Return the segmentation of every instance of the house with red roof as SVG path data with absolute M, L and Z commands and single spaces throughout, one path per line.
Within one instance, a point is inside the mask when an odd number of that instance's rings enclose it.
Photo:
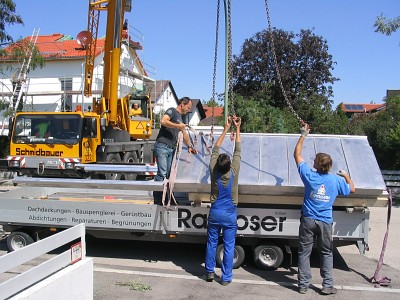
M 36 45 L 40 53 L 45 58 L 45 67 L 28 71 L 26 82 L 26 87 L 23 98 L 23 111 L 75 111 L 78 104 L 86 111 L 92 104 L 92 97 L 84 97 L 83 86 L 85 69 L 86 49 L 79 40 L 63 34 L 57 33 L 50 35 L 38 35 Z M 143 90 L 144 86 L 150 86 L 154 113 L 161 116 L 168 108 L 177 106 L 178 97 L 170 80 L 155 80 L 150 78 L 140 59 L 138 52 L 142 50 L 141 44 L 125 37 L 122 43 L 120 60 L 121 64 L 119 78 L 119 98 L 138 90 Z M 101 97 L 103 86 L 103 78 L 105 39 L 99 38 L 96 46 L 92 85 L 92 92 L 94 98 Z M 14 71 L 10 72 L 0 79 L 0 97 L 9 101 L 12 97 L 13 85 L 21 67 L 18 62 L 6 58 L 2 62 L 4 66 L 10 65 Z M 205 115 L 200 101 L 197 101 L 188 115 L 187 123 L 196 126 Z M 4 50 L 11 50 L 13 44 Z M 24 39 L 29 42 L 30 37 Z
M 385 103 L 381 104 L 373 104 L 375 103 L 369 104 L 355 104 L 341 103 L 341 108 L 348 118 L 350 119 L 356 114 L 367 114 L 376 113 L 386 108 L 386 104 Z
M 30 70 L 27 76 L 24 94 L 22 101 L 24 105 L 23 111 L 74 111 L 77 105 L 81 105 L 83 109 L 88 109 L 92 102 L 92 98 L 84 97 L 83 92 L 84 73 L 86 53 L 86 49 L 78 40 L 64 34 L 57 33 L 49 35 L 41 35 L 37 37 L 36 45 L 40 53 L 45 58 L 45 67 Z M 119 97 L 125 96 L 134 90 L 142 90 L 144 85 L 152 85 L 156 81 L 149 77 L 139 57 L 138 52 L 143 49 L 140 44 L 127 37 L 123 40 L 121 47 L 121 62 L 119 84 Z M 98 38 L 96 48 L 92 85 L 93 97 L 101 97 L 103 86 L 104 49 L 105 38 Z M 10 66 L 15 71 L 10 72 L 0 79 L 0 92 L 3 99 L 10 99 L 13 88 L 13 81 L 19 74 L 20 63 L 6 57 L 2 62 L 3 66 Z M 29 41 L 31 37 L 24 38 Z M 6 50 L 14 46 L 10 45 Z

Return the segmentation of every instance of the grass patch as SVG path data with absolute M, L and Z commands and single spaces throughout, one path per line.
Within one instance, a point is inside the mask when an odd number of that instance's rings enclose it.
M 129 282 L 116 282 L 116 285 L 121 286 L 129 286 L 130 290 L 140 291 L 143 292 L 149 290 L 151 290 L 151 286 L 144 284 L 141 283 L 137 281 L 133 281 Z

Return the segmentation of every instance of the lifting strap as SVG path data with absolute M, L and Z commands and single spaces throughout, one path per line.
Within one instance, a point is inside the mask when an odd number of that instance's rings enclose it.
M 304 122 L 294 109 L 288 98 L 282 82 L 277 59 L 276 54 L 274 41 L 272 28 L 271 24 L 269 8 L 268 4 L 268 0 L 265 0 L 266 11 L 268 23 L 268 30 L 270 38 L 272 54 L 278 81 L 283 95 L 286 102 L 289 108 L 294 115 L 301 124 L 304 124 Z
M 194 128 L 189 125 L 186 125 L 187 134 L 188 134 L 191 145 L 191 146 L 196 147 L 197 145 L 197 132 Z M 192 131 L 194 136 L 194 137 L 193 139 L 191 135 L 190 136 L 190 131 Z
M 171 201 L 173 201 L 175 205 L 178 205 L 173 193 L 174 186 L 177 174 L 178 166 L 179 161 L 181 156 L 183 143 L 183 133 L 181 130 L 178 135 L 177 144 L 171 165 L 171 169 L 170 171 L 169 178 L 164 178 L 163 185 L 163 189 L 162 202 L 163 206 L 167 208 L 167 209 L 171 209 Z M 197 145 L 197 133 L 195 129 L 188 125 L 187 126 L 187 133 L 189 137 L 191 145 L 195 148 Z M 189 131 L 192 131 L 194 137 L 193 139 Z M 167 199 L 167 204 L 166 202 Z
M 209 139 L 207 141 L 206 139 L 206 135 L 202 132 L 199 133 L 201 139 L 202 145 L 204 145 L 205 150 L 207 151 L 207 155 L 210 155 L 214 139 L 212 135 L 212 133 L 211 132 L 209 136 L 208 134 Z M 209 142 L 211 139 L 211 145 Z
M 175 205 L 178 205 L 176 200 L 173 194 L 173 190 L 177 174 L 178 163 L 182 152 L 183 138 L 183 133 L 180 131 L 178 135 L 178 140 L 171 165 L 171 169 L 170 171 L 169 178 L 164 178 L 163 185 L 163 189 L 162 202 L 163 206 L 167 208 L 169 211 L 171 208 L 171 202 L 172 200 Z
M 391 282 L 391 279 L 385 276 L 380 276 L 379 273 L 383 264 L 384 256 L 384 255 L 386 248 L 388 237 L 389 231 L 389 227 L 391 215 L 392 201 L 392 194 L 390 189 L 387 189 L 388 193 L 388 202 L 387 223 L 387 227 L 382 246 L 380 257 L 373 277 L 371 279 L 370 277 L 370 282 L 375 284 L 375 287 L 379 287 L 381 286 L 386 287 L 390 286 Z

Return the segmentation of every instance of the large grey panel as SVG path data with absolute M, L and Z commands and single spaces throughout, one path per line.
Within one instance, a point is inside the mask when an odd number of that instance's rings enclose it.
M 301 196 L 303 189 L 303 185 L 298 174 L 296 165 L 293 156 L 293 152 L 299 136 L 292 134 L 258 134 L 250 133 L 241 135 L 241 169 L 239 179 L 239 194 L 244 195 L 284 195 Z M 369 198 L 376 198 L 381 196 L 386 188 L 375 157 L 366 137 L 358 136 L 311 135 L 305 139 L 302 155 L 308 165 L 312 166 L 316 153 L 324 152 L 332 156 L 333 162 L 332 172 L 335 173 L 341 169 L 347 170 L 355 183 L 357 191 L 352 197 Z M 204 150 L 206 145 L 199 138 L 197 147 L 200 151 L 198 155 L 190 155 L 185 147 L 179 162 L 176 183 L 177 189 L 182 190 L 183 184 L 188 192 L 203 193 L 208 193 L 210 180 L 208 167 L 210 159 L 210 153 Z M 227 135 L 220 150 L 232 155 L 234 144 Z M 219 136 L 219 135 L 215 135 L 215 142 Z

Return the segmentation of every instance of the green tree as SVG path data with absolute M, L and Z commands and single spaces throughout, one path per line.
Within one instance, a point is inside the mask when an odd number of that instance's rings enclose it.
M 203 105 L 207 105 L 209 107 L 219 107 L 223 105 L 219 104 L 217 100 L 211 98 L 210 100 L 206 102 L 205 100 L 203 103 Z
M 32 45 L 30 43 L 28 38 L 24 39 L 21 39 L 15 43 L 13 38 L 6 30 L 6 26 L 15 25 L 24 25 L 23 21 L 20 15 L 16 13 L 16 4 L 11 0 L 0 0 L 0 58 L 6 62 L 11 62 L 19 64 L 26 58 L 29 53 L 28 49 L 31 49 Z M 44 67 L 44 58 L 40 54 L 37 47 L 33 45 L 32 57 L 30 67 L 32 70 L 38 67 Z M 6 70 L 13 71 L 13 68 L 9 65 L 7 65 Z M 2 67 L 0 67 L 0 71 L 3 71 Z M 5 49 L 4 46 L 9 46 Z M 10 46 L 8 45 L 13 44 Z
M 386 109 L 377 113 L 371 114 L 361 114 L 354 116 L 350 123 L 350 133 L 356 135 L 366 135 L 370 144 L 374 151 L 376 158 L 381 169 L 400 169 L 400 148 L 400 96 L 394 96 L 386 99 Z
M 13 42 L 13 40 L 12 36 L 7 33 L 5 29 L 6 25 L 23 24 L 23 20 L 22 19 L 16 12 L 16 7 L 15 3 L 11 0 L 0 0 L 0 46 L 1 46 L 8 43 Z
M 260 125 L 259 131 L 266 127 L 273 132 L 281 128 L 282 132 L 298 131 L 299 123 L 293 116 L 288 116 L 290 105 L 305 121 L 311 122 L 314 128 L 321 128 L 320 122 L 327 122 L 328 118 L 319 115 L 323 113 L 332 116 L 331 107 L 333 102 L 328 99 L 333 95 L 332 84 L 339 79 L 332 76 L 331 72 L 335 63 L 328 51 L 327 41 L 316 35 L 310 30 L 301 30 L 299 35 L 274 28 L 272 36 L 276 50 L 272 52 L 271 41 L 271 33 L 264 30 L 255 34 L 252 38 L 245 40 L 239 55 L 234 57 L 233 66 L 233 90 L 247 99 L 251 98 L 258 102 L 258 109 L 262 110 L 269 109 L 263 112 L 266 124 Z M 275 52 L 282 82 L 287 98 L 284 97 L 277 75 L 273 57 Z M 285 112 L 277 110 L 272 108 L 285 109 Z M 324 131 L 329 131 L 327 127 Z
M 260 106 L 260 102 L 250 97 L 246 98 L 240 95 L 235 95 L 235 114 L 241 117 L 242 124 L 241 128 L 242 132 L 266 132 L 266 125 L 264 121 L 265 119 L 265 108 Z
M 283 109 L 274 107 L 266 103 L 268 101 L 260 101 L 260 99 L 249 97 L 244 97 L 240 95 L 235 95 L 235 113 L 242 118 L 242 132 L 255 132 L 286 133 L 290 133 L 297 132 L 299 128 L 299 123 L 298 121 L 290 110 L 286 108 Z
M 388 36 L 395 32 L 396 30 L 400 28 L 400 17 L 397 17 L 392 19 L 388 19 L 382 14 L 378 16 L 374 24 L 375 30 L 375 32 L 378 32 L 384 34 Z
M 38 67 L 43 67 L 45 63 L 44 57 L 40 53 L 37 47 L 30 42 L 29 38 L 21 39 L 14 43 L 14 39 L 6 30 L 6 26 L 18 24 L 23 25 L 23 21 L 20 15 L 16 14 L 16 4 L 11 0 L 0 0 L 0 55 L 0 59 L 5 63 L 0 65 L 0 73 L 5 77 L 12 77 L 12 84 L 15 85 L 22 63 L 32 53 L 30 65 L 30 70 L 33 70 Z M 9 106 L 9 104 L 3 101 L 0 106 Z M 9 115 L 8 111 L 4 114 Z M 22 104 L 20 108 L 22 109 Z
M 234 57 L 233 68 L 233 88 L 235 92 L 244 96 L 251 96 L 264 95 L 269 104 L 275 107 L 286 107 L 287 103 L 283 95 L 277 76 L 273 56 L 275 52 L 279 66 L 279 70 L 284 88 L 289 100 L 296 109 L 301 103 L 313 101 L 310 97 L 316 94 L 320 96 L 321 105 L 330 106 L 329 97 L 333 95 L 331 84 L 338 80 L 330 74 L 334 64 L 331 54 L 329 56 L 327 42 L 321 37 L 316 35 L 310 30 L 301 30 L 299 34 L 273 29 L 272 34 L 276 51 L 272 51 L 271 42 L 271 34 L 265 30 L 257 33 L 251 38 L 244 42 L 240 55 Z
M 0 54 L 0 58 L 6 62 L 10 62 L 10 64 L 7 64 L 5 68 L 8 72 L 13 73 L 14 71 L 14 76 L 17 76 L 17 73 L 25 58 L 27 60 L 31 49 L 32 49 L 32 55 L 29 70 L 33 70 L 39 67 L 42 68 L 45 64 L 45 58 L 41 55 L 39 50 L 37 46 L 32 44 L 29 38 L 25 38 L 19 40 L 3 50 L 2 54 Z

